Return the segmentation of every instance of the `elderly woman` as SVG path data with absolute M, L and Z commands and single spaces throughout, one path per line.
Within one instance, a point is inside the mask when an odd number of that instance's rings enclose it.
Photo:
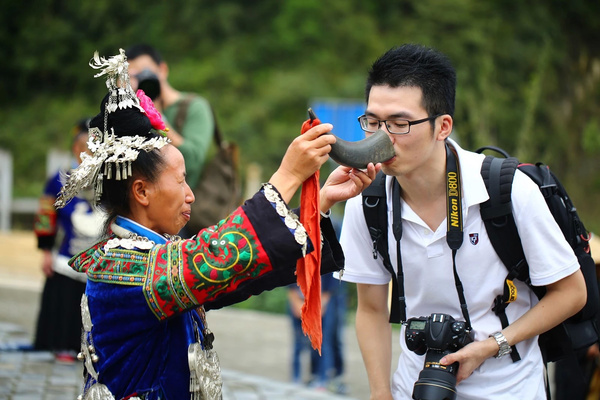
M 96 56 L 90 65 L 102 71 L 95 76 L 106 76 L 109 93 L 102 102 L 100 113 L 91 121 L 89 146 L 92 152 L 71 174 L 57 201 L 57 206 L 64 206 L 80 189 L 92 185 L 96 194 L 95 202 L 108 214 L 108 237 L 72 258 L 71 265 L 76 271 L 87 272 L 88 284 L 81 303 L 84 331 L 80 359 L 84 360 L 87 375 L 82 399 L 221 399 L 221 380 L 218 359 L 212 348 L 213 334 L 208 330 L 203 306 L 216 308 L 246 299 L 250 295 L 293 282 L 296 260 L 313 249 L 303 226 L 287 204 L 302 183 L 326 161 L 335 137 L 323 134 L 333 128 L 327 124 L 317 126 L 293 140 L 275 173 L 256 195 L 215 226 L 201 231 L 193 239 L 183 240 L 175 236 L 190 218 L 190 204 L 196 200 L 187 184 L 183 155 L 159 133 L 164 127 L 150 100 L 140 92 L 134 94 L 129 83 L 126 59 L 122 53 L 106 60 Z M 320 210 L 325 213 L 335 202 L 357 195 L 375 176 L 375 167 L 370 165 L 366 173 L 341 166 L 331 174 L 321 191 Z M 322 272 L 341 269 L 343 256 L 327 218 L 321 221 L 324 236 Z

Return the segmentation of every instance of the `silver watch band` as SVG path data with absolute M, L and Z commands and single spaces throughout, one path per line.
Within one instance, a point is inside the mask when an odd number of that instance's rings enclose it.
M 500 358 L 511 353 L 512 349 L 504 335 L 500 332 L 496 332 L 488 336 L 495 338 L 496 341 L 498 345 L 499 349 L 498 353 L 494 356 L 497 358 Z

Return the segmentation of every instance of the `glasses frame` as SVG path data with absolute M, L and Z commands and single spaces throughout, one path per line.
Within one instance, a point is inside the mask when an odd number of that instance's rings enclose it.
M 445 114 L 437 114 L 437 115 L 413 121 L 401 118 L 397 118 L 385 120 L 381 120 L 372 117 L 368 117 L 364 114 L 358 117 L 358 121 L 361 128 L 365 132 L 373 133 L 377 130 L 369 130 L 364 128 L 362 122 L 361 124 L 361 119 L 371 118 L 378 121 L 378 129 L 380 128 L 382 123 L 384 123 L 387 129 L 390 134 L 394 134 L 401 135 L 410 133 L 410 129 L 412 125 L 420 124 L 424 122 L 433 120 Z M 388 121 L 404 121 L 408 124 L 408 128 L 407 132 L 398 133 L 392 132 L 391 133 L 390 126 L 388 125 Z

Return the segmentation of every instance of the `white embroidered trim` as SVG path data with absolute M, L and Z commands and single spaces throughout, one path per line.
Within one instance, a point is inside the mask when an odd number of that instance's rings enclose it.
M 268 201 L 274 204 L 274 207 L 279 216 L 283 218 L 285 224 L 292 232 L 297 243 L 302 246 L 302 253 L 305 257 L 307 250 L 307 234 L 305 228 L 300 222 L 298 216 L 292 212 L 276 190 L 269 182 L 262 185 L 264 194 Z

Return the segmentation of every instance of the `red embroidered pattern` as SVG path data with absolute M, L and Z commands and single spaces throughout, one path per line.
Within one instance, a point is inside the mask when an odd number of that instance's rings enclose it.
M 34 231 L 37 236 L 54 236 L 57 232 L 57 212 L 53 205 L 55 199 L 45 196 L 40 199 L 40 207 L 34 218 Z
M 255 230 L 240 207 L 235 213 L 212 228 L 201 231 L 195 240 L 181 240 L 153 247 L 149 252 L 117 248 L 104 251 L 105 239 L 72 259 L 74 269 L 88 274 L 88 278 L 93 281 L 123 285 L 143 286 L 143 292 L 149 306 L 158 319 L 163 320 L 173 315 L 198 306 L 223 294 L 235 291 L 242 282 L 261 275 L 272 270 L 268 256 L 258 239 Z
M 256 237 L 256 233 L 241 208 L 213 229 L 202 230 L 196 240 L 184 240 L 153 247 L 150 253 L 148 277 L 144 286 L 144 293 L 150 307 L 156 316 L 162 320 L 188 309 L 194 308 L 225 293 L 232 292 L 243 282 L 272 270 L 267 254 Z

